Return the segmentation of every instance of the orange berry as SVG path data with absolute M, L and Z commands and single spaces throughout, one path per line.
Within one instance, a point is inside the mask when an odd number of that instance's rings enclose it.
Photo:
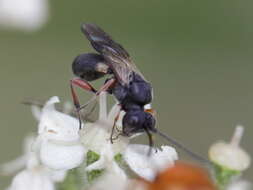
M 147 190 L 217 190 L 215 186 L 209 176 L 207 172 L 202 168 L 198 166 L 192 164 L 181 162 L 176 162 L 174 166 L 158 174 L 154 181 L 152 182 L 144 181 L 147 185 Z

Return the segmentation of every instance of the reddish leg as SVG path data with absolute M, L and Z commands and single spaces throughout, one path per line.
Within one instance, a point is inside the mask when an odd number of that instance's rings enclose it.
M 150 156 L 152 152 L 152 149 L 154 145 L 153 135 L 152 134 L 149 130 L 150 129 L 144 128 L 145 131 L 148 137 L 149 141 L 149 147 L 148 156 Z M 154 116 L 156 115 L 156 110 L 155 110 L 150 107 L 150 108 L 143 110 L 148 113 L 149 113 Z
M 81 130 L 81 123 L 82 125 L 81 121 L 80 108 L 81 108 L 79 100 L 77 94 L 74 89 L 74 86 L 77 86 L 81 88 L 90 92 L 96 93 L 97 91 L 87 82 L 78 78 L 73 78 L 75 79 L 70 80 L 70 85 L 71 91 L 73 102 L 77 111 L 77 115 L 79 120 L 79 127 Z
M 113 135 L 115 128 L 117 120 L 118 121 L 120 114 L 121 110 L 120 109 L 114 120 L 114 123 L 113 124 L 111 133 L 110 138 L 111 144 L 113 144 L 113 139 L 114 141 L 113 136 Z M 117 135 L 117 137 L 118 137 L 118 136 Z
M 154 142 L 152 133 L 146 128 L 144 128 L 145 131 L 148 137 L 149 141 L 149 147 L 148 156 L 151 156 L 153 147 L 154 147 Z
M 83 109 L 84 108 L 97 98 L 97 97 L 102 91 L 106 91 L 110 88 L 115 85 L 116 81 L 116 79 L 114 78 L 109 79 L 97 92 L 96 90 L 94 97 L 91 98 L 88 102 L 81 106 L 80 105 L 80 109 Z
M 100 88 L 98 92 L 96 92 L 96 95 L 99 95 L 102 91 L 106 91 L 110 88 L 114 86 L 116 83 L 116 79 L 114 78 L 109 79 L 101 88 Z

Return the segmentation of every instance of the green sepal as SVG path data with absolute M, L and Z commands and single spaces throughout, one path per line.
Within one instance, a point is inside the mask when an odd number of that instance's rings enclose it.
M 231 169 L 220 165 L 216 163 L 213 163 L 214 167 L 214 173 L 216 182 L 219 187 L 220 190 L 224 190 L 228 184 L 232 181 L 233 178 L 240 175 L 241 173 L 240 171 L 234 170 Z
M 86 157 L 87 155 L 86 160 L 86 166 L 88 166 L 93 163 L 99 160 L 100 159 L 100 155 L 93 151 L 90 150 L 88 151 Z
M 64 181 L 57 184 L 57 190 L 80 190 L 82 188 L 83 184 L 82 178 L 77 168 L 71 170 L 69 170 L 66 177 L 65 177 Z
M 91 183 L 103 174 L 104 170 L 105 169 L 94 169 L 96 170 L 87 171 L 86 174 L 87 182 L 90 184 Z M 87 153 L 86 162 L 86 166 L 88 166 L 92 164 L 100 159 L 100 155 L 95 152 L 91 150 L 90 149 Z
M 120 153 L 119 153 L 115 155 L 114 158 L 115 162 L 119 165 L 125 164 L 124 163 L 123 155 Z
M 86 172 L 87 177 L 87 181 L 90 183 L 91 183 L 103 174 L 104 170 L 105 169 L 99 169 L 101 170 L 98 169 L 96 170 L 92 170 L 88 172 Z

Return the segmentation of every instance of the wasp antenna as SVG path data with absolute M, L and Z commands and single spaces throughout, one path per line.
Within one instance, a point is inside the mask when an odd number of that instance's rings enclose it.
M 190 156 L 196 160 L 197 160 L 208 165 L 208 166 L 212 166 L 213 165 L 212 162 L 211 162 L 207 159 L 203 157 L 198 154 L 193 152 L 187 148 L 182 144 L 176 140 L 160 131 L 157 129 L 153 129 L 150 131 L 162 137 L 172 144 L 174 144 L 174 145 L 182 150 Z

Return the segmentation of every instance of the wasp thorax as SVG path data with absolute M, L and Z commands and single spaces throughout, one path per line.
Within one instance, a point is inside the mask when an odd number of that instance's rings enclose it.
M 150 84 L 144 81 L 139 82 L 134 80 L 130 86 L 129 91 L 129 95 L 133 101 L 139 104 L 140 105 L 144 105 L 150 103 L 152 99 L 152 88 Z
M 88 81 L 92 81 L 100 78 L 109 73 L 109 66 L 106 64 L 103 56 L 98 54 L 92 53 L 85 53 L 87 54 L 82 54 L 76 57 L 73 62 L 72 67 L 73 73 L 77 76 Z

